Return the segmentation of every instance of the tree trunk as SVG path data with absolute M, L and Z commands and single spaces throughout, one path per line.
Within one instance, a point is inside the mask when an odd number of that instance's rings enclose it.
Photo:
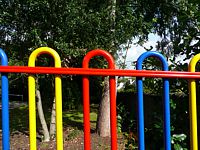
M 107 77 L 105 77 L 104 84 L 103 92 L 101 102 L 99 108 L 99 110 L 97 122 L 97 128 L 96 130 L 98 134 L 102 137 L 105 137 L 110 136 L 110 102 L 109 85 L 109 78 Z
M 42 126 L 44 138 L 43 141 L 49 141 L 50 139 L 48 128 L 46 122 L 43 111 L 41 97 L 40 91 L 38 89 L 36 90 L 37 102 L 37 108 L 40 121 Z
M 104 81 L 104 85 L 101 102 L 100 103 L 98 116 L 97 121 L 97 125 L 96 130 L 99 135 L 99 136 L 104 137 L 110 136 L 110 102 L 109 85 L 109 77 L 105 77 Z M 115 47 L 115 26 L 116 8 L 116 0 L 109 0 L 109 4 L 108 8 L 110 17 L 110 32 L 113 40 L 111 41 L 110 50 L 113 50 Z
M 50 129 L 50 135 L 51 139 L 54 139 L 55 138 L 56 130 L 56 116 L 55 103 L 55 97 L 54 99 L 52 109 L 51 116 Z

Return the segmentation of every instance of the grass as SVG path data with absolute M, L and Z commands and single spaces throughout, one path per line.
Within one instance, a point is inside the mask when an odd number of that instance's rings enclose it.
M 48 147 L 48 143 L 44 142 L 42 143 L 41 144 L 40 148 L 45 149 L 49 148 Z
M 64 111 L 63 114 L 63 126 L 69 126 L 78 128 L 80 130 L 84 129 L 83 128 L 83 112 L 82 110 L 76 111 L 78 110 L 72 110 L 70 111 Z M 97 116 L 97 105 L 93 105 L 95 104 L 91 105 L 90 120 L 90 125 L 92 130 L 95 130 L 96 126 Z
M 82 133 L 81 131 L 76 129 L 77 128 L 72 128 L 68 135 L 65 137 L 65 140 L 69 141 L 74 139 Z
M 63 111 L 63 122 L 64 140 L 69 143 L 75 139 L 77 140 L 81 137 L 82 139 L 83 133 L 83 115 L 82 110 L 72 110 L 68 111 Z M 16 108 L 8 110 L 10 111 L 10 129 L 11 135 L 15 135 L 21 132 L 28 136 L 29 134 L 29 119 L 28 106 L 21 106 Z M 91 105 L 90 122 L 91 128 L 93 131 L 96 127 L 97 113 L 98 109 L 97 105 Z M 94 135 L 93 139 L 96 143 L 100 149 L 109 149 L 111 145 L 105 143 L 105 141 L 98 137 Z M 45 114 L 46 119 L 49 125 L 51 115 L 51 111 L 50 111 Z M 49 146 L 48 143 L 42 142 L 41 143 L 41 148 L 45 149 Z M 41 126 L 39 122 L 39 120 L 37 117 L 37 124 L 36 122 L 37 127 L 37 131 L 41 130 Z M 0 124 L 2 123 L 1 116 L 0 118 Z
M 9 110 L 10 120 L 10 130 L 11 134 L 13 132 L 17 132 L 17 131 L 25 133 L 27 130 L 28 132 L 29 127 L 28 116 L 28 106 L 22 106 L 17 108 L 11 109 Z M 0 121 L 0 125 L 2 123 L 1 119 Z
M 12 109 L 9 110 L 10 116 L 10 131 L 11 133 L 19 131 L 24 133 L 28 132 L 29 128 L 29 117 L 28 106 L 22 105 L 24 106 L 22 106 Z M 83 115 L 82 110 L 72 110 L 70 111 L 63 111 L 63 127 L 72 127 L 75 129 L 82 130 L 83 128 Z M 96 125 L 97 115 L 97 106 L 95 105 L 91 105 L 91 111 L 90 115 L 91 125 L 91 129 L 95 129 Z M 51 112 L 47 112 L 45 115 L 46 120 L 48 124 L 49 124 L 51 116 Z M 41 128 L 38 117 L 37 118 L 37 128 L 39 129 Z M 2 119 L 0 116 L 0 129 L 1 127 Z

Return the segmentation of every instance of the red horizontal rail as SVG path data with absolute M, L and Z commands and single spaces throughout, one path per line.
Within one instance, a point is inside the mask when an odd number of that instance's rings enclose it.
M 144 77 L 171 78 L 183 78 L 200 79 L 200 72 L 193 72 L 173 71 L 164 71 L 144 70 L 130 70 L 110 69 L 95 69 L 91 68 L 87 69 L 83 68 L 65 68 L 45 67 L 36 67 L 18 66 L 0 66 L 0 72 L 9 73 L 20 73 L 39 74 L 54 74 L 73 75 L 87 75 L 92 76 L 90 75 L 97 76 L 127 76 Z

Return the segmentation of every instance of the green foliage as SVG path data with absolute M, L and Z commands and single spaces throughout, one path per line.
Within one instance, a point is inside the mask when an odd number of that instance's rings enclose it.
M 183 147 L 187 145 L 184 143 L 184 139 L 185 140 L 187 136 L 184 134 L 173 134 L 172 136 L 172 140 L 171 141 L 173 142 L 171 142 L 174 149 L 175 150 L 180 150 L 180 149 L 184 150 L 188 150 L 189 149 Z
M 189 142 L 187 137 L 189 137 L 189 129 L 188 122 L 187 117 L 188 119 L 188 113 L 185 113 L 184 107 L 183 107 L 185 104 L 182 97 L 177 99 L 177 97 L 176 96 L 176 100 L 171 99 L 171 104 L 170 102 L 171 110 L 171 133 L 172 137 L 171 141 L 173 149 L 178 149 L 180 148 L 189 149 Z M 145 139 L 146 147 L 149 149 L 163 149 L 164 147 L 163 138 L 164 140 L 163 125 L 163 109 L 157 107 L 157 111 L 150 113 L 152 114 L 151 121 L 146 124 L 145 125 Z M 136 119 L 131 115 L 130 109 L 128 109 L 127 104 L 123 105 L 119 103 L 118 110 L 118 130 L 122 131 L 124 134 L 126 141 L 126 148 L 129 149 L 132 147 L 137 147 L 137 123 Z
M 137 149 L 137 141 L 136 137 L 138 136 L 134 136 L 134 133 L 136 133 L 136 122 L 132 117 L 132 115 L 130 111 L 128 110 L 127 105 L 126 105 L 122 103 L 120 103 L 117 108 L 117 113 L 118 111 L 117 118 L 117 128 L 119 133 L 121 133 L 122 132 L 124 136 L 125 140 L 125 149 Z
M 79 135 L 81 134 L 81 131 L 77 129 L 72 128 L 70 131 L 70 132 L 65 139 L 66 140 L 68 141 L 74 139 Z
M 80 83 L 75 79 L 77 78 L 71 78 L 71 82 L 69 82 L 70 80 L 69 78 L 65 77 L 62 80 L 63 84 L 62 88 L 63 94 L 62 93 L 63 99 L 63 108 L 66 109 L 71 110 L 80 109 L 77 107 L 80 107 L 80 103 L 82 103 L 81 96 L 82 92 L 81 94 L 81 90 Z
M 135 77 L 131 78 L 124 77 L 120 77 L 119 79 L 118 77 L 118 87 L 122 82 L 123 86 L 124 87 L 122 87 L 117 91 L 120 92 L 136 92 L 136 87 L 135 83 L 136 79 Z
M 82 57 L 90 50 L 96 48 L 106 49 L 110 52 L 117 58 L 116 50 L 120 50 L 120 45 L 125 44 L 130 41 L 135 37 L 139 38 L 138 44 L 142 44 L 148 39 L 147 35 L 152 32 L 157 33 L 165 41 L 158 44 L 157 49 L 162 52 L 165 56 L 173 61 L 180 54 L 186 54 L 187 59 L 191 58 L 194 54 L 199 53 L 200 40 L 199 36 L 200 20 L 199 2 L 196 0 L 179 0 L 175 1 L 171 0 L 155 0 L 151 1 L 147 0 L 136 1 L 126 0 L 128 1 L 117 0 L 116 7 L 115 16 L 111 15 L 111 9 L 113 6 L 107 1 L 93 0 L 89 1 L 53 0 L 13 0 L 0 0 L 0 38 L 1 48 L 5 49 L 8 56 L 10 65 L 27 65 L 28 57 L 33 50 L 41 46 L 48 46 L 56 50 L 62 58 L 62 66 L 67 67 L 81 67 Z M 67 93 L 64 97 L 64 106 L 71 108 L 78 103 L 80 103 L 81 92 L 81 78 L 68 76 L 64 78 L 65 85 L 63 86 Z M 173 114 L 178 114 L 172 116 L 173 131 L 175 135 L 185 133 L 186 129 L 180 130 L 180 122 L 186 123 L 183 120 L 188 117 L 187 110 L 187 101 L 184 96 L 182 103 L 173 100 L 171 106 Z M 161 86 L 162 80 L 145 79 L 144 84 L 144 89 L 145 93 L 156 94 L 162 90 Z M 52 86 L 53 77 L 41 76 L 42 82 L 40 82 L 40 88 L 44 91 L 43 95 L 47 95 L 46 100 L 48 102 L 53 100 L 53 95 L 51 90 L 45 90 L 45 85 Z M 186 80 L 172 80 L 170 85 L 173 93 L 188 93 Z M 155 126 L 151 127 L 155 130 L 148 129 L 147 132 L 152 131 L 158 134 L 157 138 L 161 135 L 161 116 L 155 113 L 156 121 Z M 160 70 L 160 66 L 157 66 L 157 61 L 153 59 L 149 59 L 145 64 L 144 69 L 153 69 Z M 18 84 L 20 79 L 24 79 L 22 83 L 26 83 L 25 76 L 18 78 L 13 75 L 9 76 L 13 81 L 12 89 L 21 89 Z M 105 62 L 100 58 L 96 58 L 91 61 L 91 67 L 105 67 Z M 47 66 L 51 65 L 52 59 L 43 58 L 38 60 L 38 65 Z M 177 63 L 170 67 L 172 70 L 186 70 L 186 64 Z M 100 91 L 101 87 L 99 83 L 103 80 L 98 77 L 98 81 L 93 80 L 92 85 L 97 88 L 91 93 L 97 93 L 94 91 Z M 169 53 L 164 49 L 169 43 L 166 44 L 166 39 L 173 44 L 167 48 L 175 55 L 168 56 Z M 135 85 L 126 82 L 125 90 L 133 89 L 135 92 Z M 183 143 L 176 136 L 174 138 L 175 143 Z M 99 95 L 93 96 L 92 100 L 98 101 Z M 125 117 L 123 113 L 119 113 L 122 120 Z M 158 139 L 155 139 L 159 144 Z M 71 83 L 73 80 L 74 84 Z
M 143 34 L 142 29 L 147 30 L 149 25 L 144 23 L 142 15 L 133 13 L 134 12 L 129 1 L 123 3 L 123 5 L 120 5 L 121 1 L 116 4 L 116 16 L 114 30 L 115 28 L 115 49 L 111 48 L 112 37 L 113 39 L 111 28 L 110 8 L 108 3 L 87 1 L 72 1 L 68 0 L 56 1 L 51 1 L 47 0 L 43 1 L 22 1 L 16 0 L 14 1 L 0 1 L 2 13 L 0 20 L 2 34 L 1 37 L 1 41 L 3 48 L 7 49 L 11 52 L 21 53 L 20 58 L 22 58 L 28 54 L 35 48 L 41 46 L 48 46 L 57 50 L 62 53 L 68 49 L 75 49 L 78 51 L 85 49 L 89 50 L 95 48 L 101 48 L 109 50 L 116 50 L 112 53 L 115 53 L 118 46 L 125 43 L 134 36 Z
M 45 1 L 37 0 L 34 1 L 30 0 L 27 1 L 23 0 L 0 0 L 0 7 L 1 12 L 0 19 L 0 38 L 1 48 L 5 49 L 8 56 L 10 65 L 27 65 L 28 57 L 33 50 L 41 46 L 47 46 L 56 50 L 61 58 L 63 67 L 81 67 L 82 59 L 87 52 L 92 49 L 99 48 L 106 49 L 117 58 L 116 51 L 120 49 L 120 45 L 129 41 L 135 36 L 140 36 L 140 40 L 145 39 L 145 36 L 150 32 L 151 24 L 143 21 L 144 17 L 140 11 L 134 11 L 133 6 L 131 1 L 117 1 L 115 9 L 115 15 L 110 15 L 114 4 L 106 1 L 79 1 L 63 0 L 59 1 L 53 0 L 43 0 Z M 65 77 L 64 81 L 66 85 L 62 86 L 67 90 L 67 94 L 64 94 L 64 106 L 70 108 L 74 108 L 77 103 L 80 103 L 81 93 L 80 95 L 81 88 L 79 87 L 80 81 L 80 77 Z M 106 67 L 105 61 L 101 58 L 97 57 L 91 61 L 91 67 Z M 52 66 L 53 59 L 41 57 L 37 61 L 37 65 L 44 66 Z M 38 77 L 47 81 L 39 82 L 41 90 L 44 91 L 46 83 L 52 84 L 53 78 L 46 79 L 46 75 Z M 46 96 L 43 101 L 47 101 L 48 102 L 53 100 L 51 92 L 41 93 Z M 98 79 L 98 81 L 93 81 L 97 88 L 91 88 L 97 91 L 101 91 L 101 85 L 99 84 L 102 79 Z M 92 101 L 99 101 L 99 95 L 96 96 L 92 95 Z M 17 82 L 13 82 L 13 90 L 17 90 L 18 86 Z M 12 76 L 14 81 L 17 76 Z M 76 82 L 72 85 L 70 82 Z M 26 77 L 22 75 L 22 79 Z M 50 96 L 52 100 L 48 100 Z M 24 94 L 27 92 L 24 89 Z M 140 2 L 133 2 L 136 4 Z
M 185 113 L 181 111 L 184 111 L 184 107 L 183 106 L 186 105 L 182 102 L 179 101 L 182 99 L 178 98 L 179 103 L 173 99 L 170 100 L 171 118 L 171 141 L 173 149 L 177 150 L 182 148 L 187 149 L 188 149 L 189 145 L 188 143 L 188 139 L 185 138 L 188 137 L 189 137 L 187 121 L 188 121 Z M 154 119 L 153 119 L 151 124 L 152 124 L 150 128 L 146 129 L 145 135 L 146 135 L 147 142 L 148 148 L 153 149 L 157 149 L 164 148 L 163 145 L 163 117 L 162 112 L 158 111 L 160 112 L 154 112 Z M 180 107 L 183 107 L 183 109 L 180 109 Z M 177 99 L 177 95 L 175 98 Z M 177 105 L 181 105 L 181 106 L 177 106 Z M 153 143 L 157 143 L 156 145 Z
M 195 1 L 184 1 L 180 0 L 178 1 L 161 1 L 156 3 L 153 1 L 149 2 L 145 1 L 142 2 L 146 5 L 142 7 L 146 10 L 148 16 L 154 15 L 152 22 L 154 26 L 154 33 L 157 33 L 163 40 L 158 44 L 157 49 L 167 57 L 172 63 L 178 55 L 182 54 L 186 54 L 186 59 L 190 59 L 194 55 L 198 53 L 200 41 L 199 38 L 200 19 L 199 6 L 199 2 Z M 170 87 L 171 95 L 173 98 L 171 101 L 171 116 L 172 138 L 173 142 L 172 144 L 174 149 L 187 149 L 189 144 L 187 137 L 189 137 L 188 128 L 188 99 L 186 96 L 188 93 L 188 87 L 187 80 L 170 80 Z M 159 113 L 154 114 L 155 118 L 155 122 L 152 121 L 153 127 L 146 130 L 147 137 L 156 143 L 163 143 L 158 139 L 162 139 L 162 117 Z M 156 94 L 161 93 L 162 88 L 161 87 L 162 81 L 159 79 L 149 79 L 145 78 L 144 83 L 144 89 L 145 93 Z M 157 67 L 157 63 L 152 59 L 150 59 L 145 62 L 144 69 L 161 70 L 161 69 Z M 169 70 L 187 71 L 187 64 L 183 64 L 180 62 L 171 65 Z M 151 147 L 151 149 L 158 149 L 157 147 Z M 184 135 L 185 137 L 179 137 L 179 135 Z M 151 143 L 147 145 L 156 145 Z
M 175 55 L 172 55 L 172 60 L 174 60 L 178 54 L 186 54 L 186 59 L 192 58 L 191 57 L 198 52 L 200 42 L 199 39 L 200 16 L 199 9 L 200 9 L 199 4 L 197 1 L 185 0 L 179 0 L 177 1 L 168 1 L 165 3 L 156 4 L 161 6 L 157 7 L 157 11 L 155 13 L 155 17 L 154 22 L 155 32 L 159 34 L 163 39 L 168 39 L 170 43 L 171 41 L 173 48 L 170 50 L 173 51 Z
M 125 145 L 125 149 L 128 150 L 134 150 L 138 149 L 137 143 L 134 137 L 127 133 L 124 134 L 126 139 Z
M 122 131 L 122 117 L 119 115 L 117 115 L 117 129 L 118 133 L 121 133 Z

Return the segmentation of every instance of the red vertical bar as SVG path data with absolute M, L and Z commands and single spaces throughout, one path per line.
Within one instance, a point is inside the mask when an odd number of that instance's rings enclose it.
M 83 76 L 83 109 L 84 117 L 83 115 L 84 119 L 84 149 L 86 150 L 90 150 L 90 107 L 89 92 L 89 81 L 88 76 Z
M 89 81 L 88 76 L 83 76 L 83 100 L 84 124 L 84 149 L 86 150 L 90 150 L 90 109 L 89 90 Z M 110 120 L 111 132 L 111 149 L 113 150 L 117 150 L 117 139 L 116 114 L 116 89 L 115 76 L 113 76 L 109 78 L 110 92 L 110 116 L 111 122 Z M 86 56 L 84 57 L 83 62 L 83 68 L 88 68 L 90 59 L 95 56 L 103 56 L 108 62 L 109 69 L 115 69 L 114 59 L 113 58 L 108 52 L 101 50 L 94 50 L 89 52 L 88 52 Z
M 117 127 L 116 110 L 116 84 L 115 77 L 111 76 L 109 79 L 110 87 L 110 112 L 111 110 L 110 115 L 111 122 L 110 120 L 111 126 L 110 124 L 111 128 L 111 149 L 113 150 L 117 150 L 117 132 L 116 127 L 117 129 L 116 125 Z

